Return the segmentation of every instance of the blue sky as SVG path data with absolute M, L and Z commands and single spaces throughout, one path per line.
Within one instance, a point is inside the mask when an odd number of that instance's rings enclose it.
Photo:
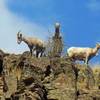
M 13 38 L 18 30 L 20 29 L 28 35 L 34 35 L 38 37 L 44 39 L 48 37 L 46 36 L 52 35 L 48 33 L 48 29 L 52 32 L 54 31 L 54 27 L 53 26 L 55 22 L 60 22 L 61 24 L 61 30 L 65 45 L 69 46 L 68 47 L 72 46 L 93 47 L 95 46 L 96 42 L 100 42 L 100 0 L 1 0 L 0 3 L 5 6 L 0 8 L 3 9 L 4 9 L 5 14 L 3 14 L 3 16 L 0 15 L 2 18 L 2 23 L 6 24 L 9 23 L 9 24 L 5 26 L 9 28 L 9 26 L 10 24 L 10 31 L 9 30 L 9 29 L 6 32 L 5 28 L 2 34 L 6 33 L 5 34 L 5 36 L 9 31 L 12 36 L 13 34 Z M 9 51 L 13 51 L 15 50 L 11 50 L 15 47 L 14 45 L 16 45 L 16 47 L 15 51 L 18 50 L 19 50 L 19 52 L 24 50 L 24 48 L 27 49 L 26 45 L 17 46 L 15 42 L 14 41 L 13 43 L 14 39 L 9 39 L 11 43 Z M 93 62 L 99 62 L 100 58 L 100 54 L 99 56 L 94 58 L 92 61 Z M 0 45 L 2 49 L 2 45 L 0 43 Z M 7 17 L 4 19 L 5 16 L 9 16 Z M 13 26 L 13 30 L 12 32 L 12 28 Z M 4 20 L 6 19 L 7 21 Z M 9 44 L 8 47 L 9 49 Z M 20 51 L 19 49 L 20 47 Z

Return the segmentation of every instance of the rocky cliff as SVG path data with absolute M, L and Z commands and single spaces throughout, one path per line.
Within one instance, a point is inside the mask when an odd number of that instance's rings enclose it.
M 33 57 L 30 56 L 29 52 L 25 52 L 22 54 L 17 55 L 15 54 L 6 54 L 0 51 L 0 67 L 1 71 L 0 80 L 0 95 L 1 99 L 0 100 L 100 100 L 100 70 L 98 69 L 93 69 L 89 66 L 87 66 L 83 64 L 77 64 L 71 61 L 67 58 L 63 58 L 55 57 L 52 58 L 44 57 L 39 58 Z

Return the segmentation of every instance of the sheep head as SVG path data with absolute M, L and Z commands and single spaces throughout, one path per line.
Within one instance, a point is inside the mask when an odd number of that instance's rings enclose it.
M 22 41 L 22 34 L 19 32 L 21 32 L 20 30 L 17 34 L 17 42 L 19 45 Z
M 96 43 L 96 46 L 99 50 L 100 48 L 100 43 Z

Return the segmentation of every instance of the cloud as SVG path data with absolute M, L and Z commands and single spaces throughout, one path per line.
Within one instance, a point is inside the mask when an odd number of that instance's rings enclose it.
M 21 31 L 25 34 L 26 32 L 26 35 L 38 37 L 42 39 L 46 39 L 47 34 L 45 33 L 47 33 L 47 29 L 45 28 L 41 25 L 36 23 L 32 23 L 28 21 L 28 20 L 23 17 L 18 17 L 20 16 L 15 15 L 10 11 L 8 9 L 6 4 L 6 0 L 0 0 L 0 48 L 6 51 L 7 52 L 12 52 L 17 53 L 22 52 L 29 49 L 28 48 L 26 45 L 27 44 L 23 44 L 19 45 L 16 43 L 16 34 L 19 30 L 23 30 Z
M 96 0 L 89 0 L 88 5 L 87 3 L 88 8 L 92 11 L 100 11 L 100 1 Z

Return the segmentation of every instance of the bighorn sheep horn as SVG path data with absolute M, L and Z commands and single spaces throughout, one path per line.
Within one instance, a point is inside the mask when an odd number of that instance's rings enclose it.
M 20 35 L 21 30 L 19 30 L 17 34 L 18 38 Z

